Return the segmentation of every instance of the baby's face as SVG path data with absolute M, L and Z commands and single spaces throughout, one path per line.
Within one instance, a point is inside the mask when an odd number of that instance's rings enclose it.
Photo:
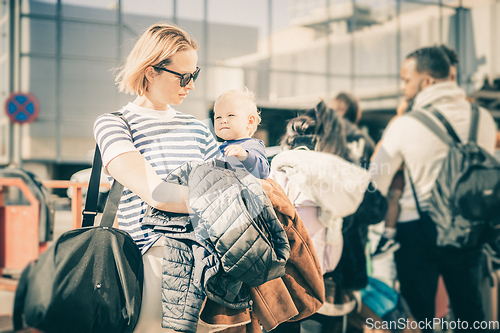
M 244 105 L 234 98 L 226 98 L 217 102 L 214 112 L 214 124 L 216 135 L 224 140 L 235 140 L 249 138 L 251 129 L 250 122 L 250 118 L 247 109 Z

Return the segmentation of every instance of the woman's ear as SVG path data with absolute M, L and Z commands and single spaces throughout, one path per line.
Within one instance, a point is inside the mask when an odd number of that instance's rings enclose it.
M 157 74 L 156 70 L 151 66 L 148 66 L 145 70 L 145 76 L 148 81 L 149 82 L 153 82 Z

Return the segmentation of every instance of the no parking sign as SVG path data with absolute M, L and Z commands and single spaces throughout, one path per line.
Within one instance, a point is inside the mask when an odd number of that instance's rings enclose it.
M 11 93 L 7 99 L 5 103 L 5 110 L 7 115 L 13 123 L 28 123 L 32 122 L 37 118 L 39 111 L 39 106 L 38 101 L 34 95 L 30 93 Z

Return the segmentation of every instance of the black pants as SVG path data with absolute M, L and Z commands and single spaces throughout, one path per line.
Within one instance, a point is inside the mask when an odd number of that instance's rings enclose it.
M 401 244 L 401 248 L 395 253 L 396 266 L 401 288 L 401 294 L 407 302 L 416 321 L 433 321 L 435 313 L 435 300 L 439 275 L 442 275 L 456 321 L 467 321 L 469 330 L 472 331 L 474 322 L 484 320 L 482 301 L 479 285 L 481 249 L 468 249 L 438 248 L 430 244 L 420 228 L 419 221 L 403 223 L 398 223 L 396 239 Z M 428 325 L 422 332 L 432 332 Z M 465 324 L 461 323 L 460 328 L 466 328 Z

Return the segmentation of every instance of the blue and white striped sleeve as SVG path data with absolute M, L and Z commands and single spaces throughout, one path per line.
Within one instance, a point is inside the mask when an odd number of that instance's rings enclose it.
M 219 152 L 218 146 L 215 139 L 212 134 L 210 130 L 206 127 L 205 128 L 206 141 L 205 144 L 205 155 L 204 159 L 205 161 L 215 157 Z
M 112 159 L 126 152 L 137 151 L 134 145 L 128 129 L 125 123 L 118 117 L 111 114 L 104 114 L 97 118 L 94 124 L 94 136 L 100 150 L 104 167 L 106 167 Z

